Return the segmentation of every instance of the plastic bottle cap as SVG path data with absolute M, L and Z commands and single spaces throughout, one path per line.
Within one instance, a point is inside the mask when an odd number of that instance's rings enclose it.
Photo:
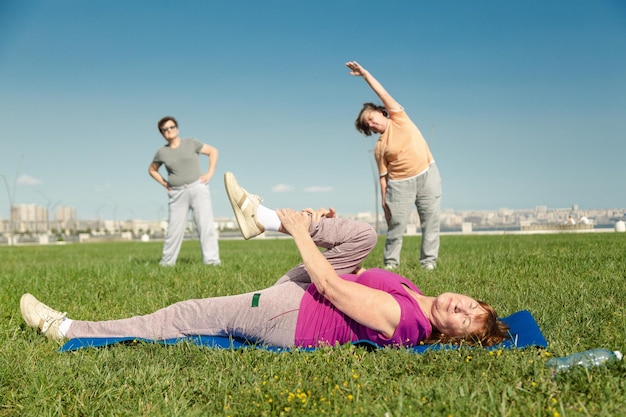
M 622 360 L 623 356 L 623 354 L 619 351 L 615 351 L 612 353 L 614 353 L 618 360 Z

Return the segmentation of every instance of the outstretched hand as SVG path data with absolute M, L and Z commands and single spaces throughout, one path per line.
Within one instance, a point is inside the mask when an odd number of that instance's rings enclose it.
M 366 72 L 366 71 L 359 63 L 355 61 L 350 61 L 352 62 L 347 62 L 345 65 L 351 70 L 349 74 L 355 76 L 364 76 Z

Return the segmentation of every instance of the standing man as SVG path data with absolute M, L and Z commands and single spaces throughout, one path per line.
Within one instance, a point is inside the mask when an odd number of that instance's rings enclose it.
M 149 174 L 167 190 L 169 215 L 167 232 L 164 244 L 160 265 L 167 266 L 175 265 L 183 240 L 189 210 L 193 211 L 195 223 L 198 231 L 201 247 L 203 262 L 209 265 L 220 265 L 219 250 L 208 183 L 213 176 L 218 161 L 218 150 L 193 138 L 183 139 L 179 138 L 178 123 L 174 117 L 166 116 L 158 121 L 158 129 L 168 143 L 158 149 L 148 170 Z M 199 154 L 207 155 L 209 159 L 208 171 L 203 174 L 200 165 Z M 160 165 L 165 165 L 167 172 L 167 181 L 159 172 Z
M 405 112 L 403 108 L 368 71 L 356 62 L 349 62 L 345 64 L 350 70 L 350 75 L 362 77 L 382 102 L 383 106 L 379 106 L 372 103 L 365 103 L 355 122 L 356 129 L 368 137 L 374 132 L 380 135 L 376 144 L 374 152 L 379 171 L 383 208 L 388 226 L 388 232 L 384 252 L 385 269 L 394 269 L 399 266 L 403 235 L 414 204 L 420 219 L 422 238 L 420 261 L 422 268 L 429 270 L 435 269 L 438 257 L 440 237 L 440 219 L 441 179 L 433 157 L 426 142 L 421 133 Z

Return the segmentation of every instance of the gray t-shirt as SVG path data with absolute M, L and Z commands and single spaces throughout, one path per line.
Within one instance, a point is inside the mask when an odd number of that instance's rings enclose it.
M 152 161 L 159 165 L 164 164 L 168 173 L 168 183 L 172 186 L 180 186 L 192 183 L 198 180 L 202 173 L 199 158 L 199 153 L 204 144 L 193 137 L 188 139 L 182 139 L 180 145 L 174 149 L 170 148 L 169 144 L 158 149 Z

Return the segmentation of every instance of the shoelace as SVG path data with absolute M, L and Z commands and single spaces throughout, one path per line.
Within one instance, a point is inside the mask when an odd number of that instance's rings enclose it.
M 46 307 L 40 305 L 38 308 L 38 312 L 40 316 L 41 316 L 43 320 L 43 324 L 41 332 L 45 334 L 48 330 L 55 322 L 64 320 L 67 314 L 66 312 L 62 313 Z

